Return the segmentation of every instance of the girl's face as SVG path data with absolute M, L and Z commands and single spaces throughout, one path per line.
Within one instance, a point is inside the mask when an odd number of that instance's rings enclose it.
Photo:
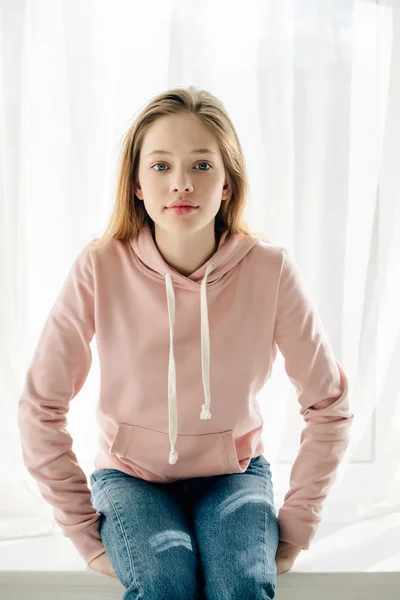
M 135 188 L 135 193 L 139 199 L 143 200 L 147 212 L 156 225 L 171 233 L 193 233 L 204 228 L 213 221 L 221 205 L 221 200 L 226 199 L 231 195 L 231 187 L 227 182 L 221 153 L 215 135 L 194 114 L 176 114 L 161 117 L 151 125 L 144 138 L 140 154 L 138 172 L 138 184 Z M 180 215 L 167 208 L 172 202 L 185 199 L 192 202 L 199 208 L 184 215 Z

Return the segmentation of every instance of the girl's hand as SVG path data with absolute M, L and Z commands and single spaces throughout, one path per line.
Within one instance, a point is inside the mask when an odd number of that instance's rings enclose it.
M 277 569 L 277 576 L 288 571 L 291 569 L 299 553 L 301 552 L 302 548 L 301 546 L 294 545 L 288 542 L 282 541 L 280 539 L 275 557 Z
M 106 552 L 105 552 L 99 556 L 89 563 L 88 566 L 91 569 L 99 572 L 106 575 L 117 578 L 117 576 L 110 562 Z

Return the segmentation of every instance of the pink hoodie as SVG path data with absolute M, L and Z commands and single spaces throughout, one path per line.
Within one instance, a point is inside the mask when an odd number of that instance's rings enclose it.
M 69 403 L 80 392 L 90 369 L 92 356 L 90 344 L 95 333 L 101 372 L 97 417 L 101 431 L 94 469 L 111 468 L 160 484 L 180 479 L 245 472 L 251 458 L 263 454 L 262 430 L 263 422 L 256 395 L 269 379 L 278 347 L 285 358 L 285 370 L 297 390 L 300 412 L 306 423 L 301 435 L 301 445 L 290 475 L 290 488 L 279 511 L 280 539 L 308 549 L 320 521 L 323 503 L 349 441 L 349 429 L 354 417 L 349 406 L 347 378 L 333 353 L 318 313 L 308 295 L 296 262 L 284 247 L 238 235 L 222 236 L 214 256 L 188 277 L 183 275 L 165 263 L 153 239 L 149 226 L 143 227 L 137 240 L 111 240 L 103 249 L 89 250 L 90 243 L 77 256 L 47 319 L 29 367 L 19 404 L 18 419 L 24 463 L 37 482 L 43 498 L 52 505 L 55 521 L 88 563 L 105 551 L 99 531 L 100 514 L 93 507 L 87 479 L 72 450 L 72 439 L 65 426 Z

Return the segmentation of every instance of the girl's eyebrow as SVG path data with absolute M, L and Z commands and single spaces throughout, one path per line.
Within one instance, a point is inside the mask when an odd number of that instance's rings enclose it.
M 204 154 L 208 153 L 215 154 L 217 153 L 211 150 L 212 149 L 204 148 L 199 148 L 201 149 L 196 149 L 192 151 L 191 150 L 191 154 L 199 153 Z M 172 153 L 164 150 L 158 149 L 152 151 L 146 156 L 149 156 L 155 154 L 165 154 L 172 155 Z

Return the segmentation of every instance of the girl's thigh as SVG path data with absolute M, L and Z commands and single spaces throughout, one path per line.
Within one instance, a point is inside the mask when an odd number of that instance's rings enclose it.
M 91 474 L 90 479 L 92 490 L 92 504 L 101 515 L 100 532 L 106 553 L 117 576 L 128 592 L 124 595 L 125 600 L 134 598 L 193 599 L 201 598 L 201 591 L 198 555 L 195 540 L 182 507 L 185 500 L 182 489 L 175 482 L 166 484 L 153 483 L 126 474 L 116 469 L 100 469 Z
M 232 600 L 247 598 L 268 600 L 275 597 L 276 583 L 276 564 L 275 557 L 278 546 L 280 534 L 274 503 L 270 465 L 262 455 L 251 460 L 245 472 L 193 479 L 192 498 L 192 511 L 193 527 L 205 582 L 204 595 L 207 600 Z

